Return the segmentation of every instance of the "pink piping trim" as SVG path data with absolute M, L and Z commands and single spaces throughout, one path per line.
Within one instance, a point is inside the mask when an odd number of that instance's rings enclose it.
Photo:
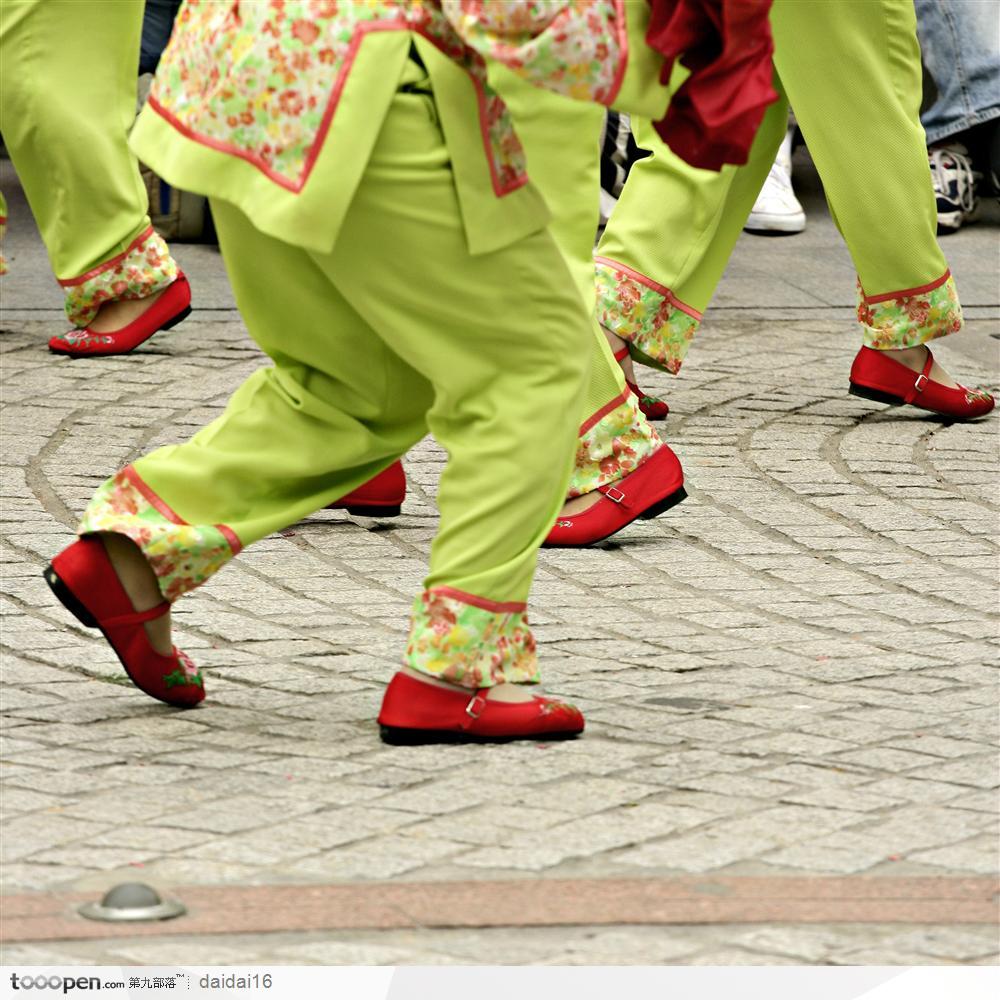
M 221 140 L 217 140 L 197 132 L 182 122 L 151 95 L 148 99 L 149 106 L 176 130 L 194 142 L 247 161 L 275 183 L 297 195 L 302 191 L 318 158 L 358 50 L 365 36 L 372 31 L 406 30 L 420 35 L 440 50 L 444 51 L 435 39 L 419 28 L 399 20 L 393 21 L 373 21 L 357 26 L 350 42 L 343 66 L 335 82 L 323 116 L 298 181 L 291 180 L 275 171 L 258 155 Z M 499 198 L 527 184 L 529 177 L 524 173 L 520 174 L 506 187 L 501 186 L 492 154 L 486 122 L 486 98 L 481 82 L 468 75 L 476 90 L 480 121 L 480 128 L 494 192 Z
M 183 519 L 156 494 L 152 490 L 141 478 L 133 466 L 129 465 L 122 472 L 130 482 L 157 511 L 171 522 L 178 525 L 187 525 L 190 524 Z M 233 530 L 226 525 L 218 524 L 213 526 L 223 535 L 234 556 L 242 549 L 242 544 Z
M 606 415 L 623 403 L 627 401 L 631 391 L 627 389 L 622 393 L 616 397 L 597 411 L 581 425 L 578 436 L 582 436 Z
M 77 277 L 66 279 L 56 279 L 59 285 L 65 287 L 74 286 L 85 282 L 109 269 L 127 257 L 135 248 L 143 243 L 154 232 L 151 224 L 130 243 L 126 250 L 95 268 Z
M 220 524 L 213 525 L 223 536 L 229 545 L 234 556 L 240 552 L 243 546 L 241 542 L 232 529 L 228 525 Z
M 613 103 L 621 88 L 626 71 L 629 54 L 628 37 L 626 22 L 625 0 L 615 0 L 615 5 L 618 39 L 621 55 L 618 68 L 606 99 L 603 103 L 610 107 Z
M 526 602 L 497 602 L 453 588 L 444 586 L 431 588 L 427 593 L 440 595 L 495 613 L 516 613 L 526 611 Z
M 183 525 L 188 523 L 181 518 L 158 496 L 152 490 L 139 476 L 133 466 L 129 465 L 123 470 L 123 474 L 131 483 L 158 512 L 174 524 Z
M 522 173 L 515 177 L 506 187 L 502 186 L 497 170 L 497 166 L 492 154 L 487 123 L 486 95 L 481 83 L 469 74 L 476 91 L 479 110 L 480 130 L 490 174 L 492 187 L 496 196 L 501 197 L 514 191 L 527 184 L 529 179 L 527 173 Z M 434 39 L 428 39 L 432 44 Z
M 950 268 L 938 279 L 925 285 L 904 290 L 881 294 L 874 296 L 868 296 L 862 293 L 863 300 L 867 305 L 899 298 L 905 298 L 926 293 L 943 285 L 951 276 Z
M 611 259 L 601 256 L 594 256 L 594 264 L 602 264 L 616 271 L 622 272 L 661 295 L 673 306 L 700 322 L 703 318 L 703 314 L 679 300 L 671 290 L 629 267 Z

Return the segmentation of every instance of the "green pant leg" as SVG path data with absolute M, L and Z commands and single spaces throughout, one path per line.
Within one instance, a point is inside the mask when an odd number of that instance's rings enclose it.
M 549 229 L 560 249 L 589 313 L 595 305 L 593 246 L 599 220 L 600 176 L 600 133 L 605 113 L 603 107 L 570 99 L 532 86 L 500 66 L 491 67 L 491 79 L 507 103 L 526 153 L 529 174 L 553 214 Z M 622 370 L 596 320 L 592 324 L 594 347 L 589 366 L 569 496 L 579 496 L 622 479 L 660 446 L 659 437 L 639 408 L 637 398 L 627 390 Z
M 534 641 L 525 619 L 525 603 L 540 546 L 565 496 L 591 342 L 590 319 L 554 240 L 544 230 L 490 254 L 469 255 L 444 140 L 435 123 L 433 98 L 415 93 L 398 94 L 331 254 L 307 254 L 257 233 L 230 231 L 232 220 L 221 211 L 224 250 L 249 327 L 275 358 L 274 373 L 258 373 L 235 395 L 223 417 L 185 445 L 155 453 L 106 484 L 85 515 L 81 531 L 124 531 L 177 580 L 169 596 L 196 586 L 246 541 L 277 525 L 271 502 L 277 495 L 283 522 L 360 482 L 361 456 L 371 458 L 372 440 L 397 455 L 412 442 L 419 413 L 450 456 L 438 493 L 441 525 L 432 547 L 430 574 L 416 599 L 405 662 L 415 669 L 473 687 L 538 680 Z M 349 461 L 354 479 L 330 485 Z
M 86 325 L 104 300 L 145 297 L 169 285 L 178 273 L 163 241 L 150 229 L 147 197 L 136 160 L 127 147 L 127 131 L 135 116 L 136 84 L 143 6 L 138 0 L 5 0 L 0 6 L 0 128 L 45 244 L 54 273 L 66 291 L 68 316 L 79 325 Z
M 633 358 L 675 374 L 679 371 L 704 312 L 722 274 L 784 134 L 787 121 L 787 104 L 782 100 L 768 108 L 745 167 L 726 166 L 719 172 L 697 169 L 684 162 L 662 142 L 648 122 L 632 119 L 638 145 L 653 154 L 635 163 L 596 251 L 597 317 L 602 324 L 630 343 Z
M 435 402 L 428 414 L 429 428 L 451 456 L 437 492 L 442 525 L 432 548 L 428 587 L 448 586 L 501 604 L 526 600 L 538 548 L 556 516 L 565 493 L 593 341 L 590 318 L 563 257 L 546 229 L 493 253 L 469 254 L 442 141 L 415 129 L 410 117 L 391 115 L 331 255 L 315 257 L 344 296 L 400 357 L 434 384 Z M 442 183 L 429 183 L 428 169 L 439 169 Z
M 955 286 L 936 237 L 936 208 L 926 150 L 926 138 L 918 117 L 923 84 L 913 4 L 890 0 L 775 0 L 772 17 L 776 47 L 775 62 L 823 184 L 830 207 L 855 264 L 862 293 L 859 312 L 864 344 L 881 350 L 910 347 L 962 329 L 961 311 Z
M 416 601 L 405 661 L 411 668 L 472 687 L 502 682 L 529 683 L 538 680 L 534 642 L 525 615 L 525 605 L 540 546 L 555 519 L 566 492 L 593 339 L 590 317 L 552 235 L 543 230 L 493 253 L 469 255 L 454 188 L 443 168 L 444 184 L 430 185 L 425 167 L 445 163 L 440 137 L 435 145 L 425 133 L 425 116 L 418 133 L 406 115 L 391 115 L 330 257 L 316 258 L 345 297 L 401 358 L 433 384 L 436 399 L 427 414 L 428 427 L 450 456 L 437 493 L 441 524 L 431 547 L 430 572 Z M 421 115 L 434 115 L 430 99 Z M 396 104 L 422 100 L 411 94 Z
M 253 338 L 275 363 L 256 372 L 232 395 L 223 414 L 184 444 L 165 446 L 136 461 L 102 486 L 84 514 L 79 532 L 114 531 L 128 535 L 142 548 L 167 599 L 172 600 L 205 581 L 242 548 L 310 514 L 360 485 L 418 441 L 425 433 L 424 412 L 432 401 L 431 385 L 401 362 L 343 299 L 305 251 L 261 234 L 236 208 L 216 200 L 212 209 L 236 300 Z M 294 281 L 274 281 L 276 275 L 294 275 Z
M 935 237 L 935 207 L 918 109 L 921 91 L 919 58 L 912 5 L 898 0 L 776 0 L 772 12 L 776 66 L 824 183 L 831 209 L 855 262 L 863 291 L 859 309 L 864 344 L 880 349 L 912 346 L 961 329 L 961 313 L 956 290 Z M 657 153 L 635 166 L 598 249 L 598 318 L 632 344 L 635 357 L 676 372 L 718 281 L 766 173 L 783 124 L 783 109 L 779 104 L 768 111 L 746 167 L 724 169 L 719 177 L 693 170 L 663 148 L 648 126 L 640 126 L 640 145 L 652 145 Z

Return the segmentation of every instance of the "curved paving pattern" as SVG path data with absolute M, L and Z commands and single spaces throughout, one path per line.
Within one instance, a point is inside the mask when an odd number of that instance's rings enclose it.
M 658 875 L 987 875 L 996 872 L 997 419 L 963 427 L 844 396 L 851 346 L 840 324 L 821 321 L 716 323 L 707 327 L 681 380 L 648 376 L 648 387 L 670 394 L 667 436 L 686 465 L 692 499 L 660 519 L 635 526 L 596 550 L 543 552 L 532 602 L 548 688 L 577 699 L 592 722 L 586 738 L 571 745 L 396 749 L 380 745 L 372 720 L 403 641 L 411 592 L 419 585 L 436 520 L 434 492 L 444 455 L 428 440 L 406 459 L 412 489 L 402 517 L 386 524 L 354 522 L 341 513 L 321 512 L 254 547 L 175 611 L 179 643 L 207 668 L 209 700 L 195 712 L 178 713 L 138 696 L 103 642 L 69 620 L 40 579 L 45 560 L 69 539 L 77 515 L 98 482 L 119 465 L 206 423 L 259 360 L 238 322 L 193 320 L 130 357 L 100 362 L 55 360 L 41 348 L 52 324 L 20 321 L 3 333 L 4 711 L 5 888 L 9 892 L 98 889 L 126 875 L 168 884 L 259 884 L 380 879 L 498 878 L 537 873 L 565 878 Z M 872 929 L 686 929 L 664 938 L 634 928 L 635 960 L 670 961 L 984 961 L 991 955 L 990 930 L 928 931 Z M 442 961 L 473 946 L 525 948 L 515 931 L 489 930 L 456 941 L 454 949 L 398 931 L 374 944 L 346 932 L 322 945 L 273 939 L 271 953 L 286 961 L 368 961 Z M 532 930 L 531 961 L 609 961 L 611 930 L 572 934 L 595 952 Z M 99 954 L 80 942 L 71 961 L 120 960 L 123 946 Z M 13 949 L 8 961 L 48 961 L 49 945 Z M 958 358 L 955 368 L 989 385 L 993 374 Z M 149 941 L 131 951 L 152 961 Z

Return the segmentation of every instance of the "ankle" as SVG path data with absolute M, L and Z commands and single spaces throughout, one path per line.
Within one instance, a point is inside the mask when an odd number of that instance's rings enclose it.
M 523 686 L 503 683 L 494 685 L 486 689 L 485 697 L 491 700 L 506 702 L 515 702 L 530 701 L 535 694 Z M 404 675 L 436 687 L 452 691 L 467 694 L 470 699 L 475 696 L 477 689 L 444 681 L 413 669 L 404 665 L 399 672 Z
M 102 303 L 96 316 L 89 325 L 89 329 L 96 333 L 114 333 L 129 325 L 146 311 L 167 289 L 161 289 L 144 298 L 119 300 Z
M 926 360 L 928 352 L 928 348 L 924 345 L 918 345 L 914 347 L 894 349 L 887 349 L 884 353 L 895 361 L 909 365 L 917 364 L 918 369 L 922 367 Z
M 559 517 L 569 517 L 580 514 L 589 509 L 601 500 L 602 494 L 596 490 L 585 494 L 567 499 L 560 511 Z
M 623 350 L 628 350 L 628 342 L 606 327 L 600 326 L 613 352 L 616 356 Z M 618 362 L 628 380 L 635 383 L 635 376 L 633 364 L 631 357 L 627 354 L 618 360 Z
M 138 546 L 128 537 L 117 533 L 101 532 L 100 537 L 113 568 L 136 611 L 147 611 L 164 601 L 155 575 Z

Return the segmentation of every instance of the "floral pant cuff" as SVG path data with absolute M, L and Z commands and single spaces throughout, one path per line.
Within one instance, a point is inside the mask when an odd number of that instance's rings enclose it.
M 98 532 L 110 532 L 125 535 L 139 547 L 156 575 L 161 592 L 166 600 L 171 601 L 204 582 L 238 552 L 241 545 L 235 533 L 225 525 L 192 525 L 184 521 L 144 483 L 134 468 L 129 465 L 100 487 L 85 511 L 78 529 L 80 535 Z
M 80 276 L 58 280 L 66 295 L 65 308 L 68 319 L 77 327 L 86 327 L 96 316 L 101 305 L 105 302 L 146 298 L 169 286 L 178 277 L 178 268 L 164 240 L 149 225 L 122 253 Z
M 662 442 L 656 432 L 640 410 L 638 398 L 630 391 L 626 391 L 592 416 L 581 428 L 568 493 L 570 497 L 581 496 L 618 481 L 633 471 L 660 447 Z
M 417 595 L 414 601 L 410 634 L 404 659 L 405 666 L 440 680 L 474 689 L 484 688 L 503 683 L 533 684 L 539 681 L 535 639 L 528 625 L 524 602 L 499 603 L 446 587 L 437 587 Z
M 637 359 L 646 363 L 651 361 L 673 375 L 679 371 L 702 317 L 700 313 L 682 302 L 667 288 L 627 266 L 605 257 L 597 256 L 595 260 L 595 277 L 597 293 L 597 320 L 605 327 L 628 342 Z
M 939 279 L 927 285 L 911 289 L 872 296 L 867 296 L 858 282 L 858 320 L 862 327 L 864 346 L 878 350 L 903 349 L 921 345 L 933 339 L 958 332 L 963 328 L 962 312 L 955 283 L 950 271 L 946 271 Z

